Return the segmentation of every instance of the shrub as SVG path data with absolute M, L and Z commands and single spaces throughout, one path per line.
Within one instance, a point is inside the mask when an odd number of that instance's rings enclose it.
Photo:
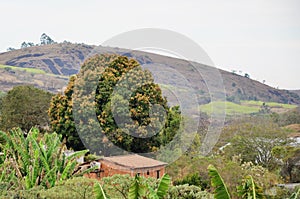
M 198 172 L 194 173 L 189 174 L 182 179 L 177 180 L 172 184 L 177 185 L 182 185 L 186 184 L 190 185 L 194 185 L 199 187 L 203 190 L 207 189 L 209 187 L 209 183 L 208 181 L 203 179 Z
M 15 190 L 11 191 L 1 192 L 0 197 L 3 198 L 16 198 L 21 199 L 25 198 L 32 199 L 60 199 L 62 198 L 67 199 L 71 199 L 76 198 L 85 199 L 94 198 L 93 191 L 93 186 L 95 182 L 98 182 L 94 179 L 91 179 L 83 177 L 76 177 L 59 183 L 54 187 L 50 189 L 45 189 L 41 186 L 34 187 L 29 190 Z
M 202 191 L 201 188 L 193 185 L 190 186 L 187 184 L 183 185 L 173 186 L 169 188 L 168 194 L 166 198 L 169 199 L 174 199 L 172 198 L 181 199 L 213 199 L 213 195 L 209 193 L 206 191 Z

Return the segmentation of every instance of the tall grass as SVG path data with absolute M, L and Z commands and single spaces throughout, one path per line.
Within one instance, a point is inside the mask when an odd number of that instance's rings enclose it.
M 0 68 L 3 69 L 11 70 L 16 71 L 16 70 L 21 71 L 27 72 L 35 74 L 46 74 L 46 72 L 42 70 L 33 68 L 26 68 L 13 66 L 5 65 L 0 65 Z

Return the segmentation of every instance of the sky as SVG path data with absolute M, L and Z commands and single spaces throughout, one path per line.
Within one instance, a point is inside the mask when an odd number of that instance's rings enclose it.
M 170 1 L 164 0 L 153 0 L 149 1 L 131 0 L 124 1 L 118 0 L 105 1 L 101 0 L 25 0 L 0 0 L 1 35 L 0 46 L 0 52 L 4 52 L 9 47 L 19 48 L 22 41 L 38 43 L 41 34 L 45 33 L 57 42 L 68 41 L 98 45 L 114 36 L 124 32 L 142 28 L 158 28 L 171 30 L 187 36 L 203 48 L 218 68 L 230 71 L 234 70 L 249 74 L 251 78 L 280 89 L 300 89 L 299 65 L 300 61 L 300 1 L 296 0 L 211 0 L 174 0 Z

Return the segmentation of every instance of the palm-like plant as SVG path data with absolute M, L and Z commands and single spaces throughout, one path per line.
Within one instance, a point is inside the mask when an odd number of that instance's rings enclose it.
M 250 175 L 248 175 L 248 177 L 247 175 L 243 181 L 242 185 L 238 186 L 238 193 L 241 198 L 246 199 L 262 199 L 263 197 L 261 186 L 260 188 L 253 180 L 252 176 Z
M 248 174 L 243 181 L 242 185 L 238 187 L 238 192 L 239 196 L 243 199 L 260 199 L 264 198 L 262 189 L 254 182 L 252 176 Z M 214 198 L 219 199 L 229 199 L 231 198 L 228 190 L 226 185 L 224 181 L 217 170 L 213 165 L 209 165 L 208 167 L 209 175 L 211 178 L 211 183 L 214 188 L 215 188 L 214 193 Z
M 133 182 L 132 183 L 129 189 L 128 195 L 128 199 L 138 199 L 144 197 L 144 196 L 146 192 L 146 188 L 147 188 L 143 183 L 142 185 L 140 176 L 136 175 Z
M 66 149 L 65 144 L 60 141 L 61 137 L 54 133 L 41 136 L 37 128 L 32 128 L 26 136 L 20 129 L 13 130 L 8 133 L 0 132 L 0 137 L 5 138 L 5 144 L 1 147 L 5 155 L 5 159 L 0 171 L 2 170 L 1 176 L 10 176 L 6 174 L 16 175 L 16 184 L 20 185 L 22 189 L 29 189 L 37 185 L 41 185 L 47 188 L 53 187 L 56 182 L 67 179 L 75 175 L 81 175 L 84 173 L 88 172 L 94 168 L 78 173 L 73 172 L 78 168 L 77 158 L 87 153 L 87 150 L 76 152 L 72 155 L 67 157 L 63 152 Z M 10 181 L 12 178 L 3 177 L 2 181 Z M 8 163 L 9 167 L 4 168 L 4 164 Z
M 171 182 L 171 180 L 168 174 L 164 174 L 160 181 L 158 186 L 156 190 L 155 190 L 150 186 L 147 184 L 143 184 L 142 185 L 140 176 L 136 175 L 134 180 L 130 188 L 129 187 L 128 199 L 137 199 L 145 197 L 147 195 L 148 198 L 153 199 L 163 199 L 165 195 L 166 195 Z
M 109 199 L 108 195 L 107 197 L 106 194 L 102 187 L 99 183 L 97 183 L 94 185 L 94 189 L 95 199 Z
M 214 193 L 214 197 L 217 199 L 229 199 L 231 198 L 226 185 L 224 182 L 224 181 L 217 170 L 213 165 L 209 165 L 208 168 L 209 175 L 211 179 L 211 183 L 212 185 L 215 189 Z
M 163 199 L 165 195 L 166 195 L 170 185 L 171 181 L 169 175 L 165 174 L 161 179 L 158 185 L 157 189 L 153 189 L 148 183 L 142 182 L 142 178 L 140 176 L 136 175 L 129 189 L 128 194 L 128 199 L 139 199 L 143 198 L 156 199 Z M 107 199 L 109 198 L 102 187 L 99 183 L 98 183 L 94 185 L 94 193 L 96 198 L 99 199 Z

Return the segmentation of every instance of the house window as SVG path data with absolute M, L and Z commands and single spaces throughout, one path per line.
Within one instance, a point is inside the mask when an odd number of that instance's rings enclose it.
M 147 175 L 151 174 L 150 173 L 148 169 L 147 171 Z
M 157 170 L 157 179 L 160 178 L 160 170 Z

